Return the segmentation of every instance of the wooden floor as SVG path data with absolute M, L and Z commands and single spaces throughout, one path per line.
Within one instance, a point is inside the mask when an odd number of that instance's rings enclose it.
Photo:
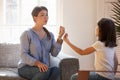
M 78 80 L 88 80 L 89 75 L 90 71 L 86 70 L 82 70 L 78 72 Z M 114 80 L 120 80 L 120 71 L 119 71 L 118 71 L 115 76 L 116 79 Z M 105 71 L 97 71 L 100 72 L 107 72 Z M 120 66 L 117 68 L 120 70 Z M 90 70 L 93 72 L 95 70 Z

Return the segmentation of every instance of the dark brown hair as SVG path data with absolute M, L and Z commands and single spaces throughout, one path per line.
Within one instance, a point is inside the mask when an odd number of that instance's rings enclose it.
M 106 18 L 102 18 L 98 23 L 99 31 L 99 39 L 98 40 L 102 42 L 104 42 L 106 47 L 113 47 L 117 46 L 116 41 L 116 37 L 115 26 L 114 22 L 110 19 Z
M 36 6 L 32 11 L 31 15 L 32 13 L 32 17 L 35 17 L 33 16 L 37 17 L 40 11 L 45 10 L 48 12 L 48 9 L 46 7 L 42 6 Z
M 42 10 L 46 10 L 48 13 L 48 9 L 46 7 L 42 6 L 37 6 L 32 10 L 32 14 L 31 12 L 33 19 L 35 18 L 33 17 L 37 17 L 40 11 L 41 12 Z M 44 30 L 47 34 L 49 41 L 51 38 L 51 36 L 48 30 L 44 27 L 43 28 Z M 34 21 L 35 21 L 36 20 L 34 20 Z

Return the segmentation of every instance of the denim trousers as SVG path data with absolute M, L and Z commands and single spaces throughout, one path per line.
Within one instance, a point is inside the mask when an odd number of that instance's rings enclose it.
M 88 80 L 111 80 L 109 79 L 108 79 L 95 73 L 96 72 L 90 72 L 90 74 Z M 76 74 L 78 73 L 74 74 L 71 76 L 71 80 L 78 80 L 78 74 Z
M 47 72 L 40 72 L 38 67 L 33 66 L 29 66 L 28 65 L 24 66 L 18 69 L 18 74 L 22 77 L 28 80 L 57 80 L 58 76 L 60 75 L 60 71 L 58 67 L 53 67 L 49 68 Z

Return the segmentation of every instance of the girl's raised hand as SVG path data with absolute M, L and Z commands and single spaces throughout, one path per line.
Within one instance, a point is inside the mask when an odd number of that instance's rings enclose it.
M 63 38 L 64 41 L 67 42 L 69 41 L 68 36 L 68 34 L 66 33 Z

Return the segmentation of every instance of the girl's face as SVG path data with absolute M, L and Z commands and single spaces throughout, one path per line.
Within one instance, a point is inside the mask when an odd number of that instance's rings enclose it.
M 48 20 L 48 12 L 45 10 L 41 10 L 43 11 L 40 11 L 37 17 L 34 17 L 34 19 L 36 23 L 36 24 L 41 25 L 46 25 Z
M 99 34 L 99 29 L 98 25 L 95 29 L 95 34 L 98 38 Z

